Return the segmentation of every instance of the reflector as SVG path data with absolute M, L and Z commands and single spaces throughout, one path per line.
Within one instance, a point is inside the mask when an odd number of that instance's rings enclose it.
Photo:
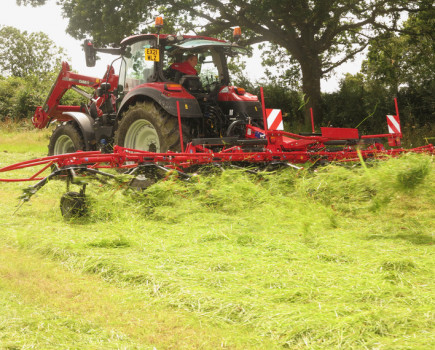
M 165 84 L 165 90 L 172 91 L 181 92 L 182 90 L 182 86 L 179 84 Z

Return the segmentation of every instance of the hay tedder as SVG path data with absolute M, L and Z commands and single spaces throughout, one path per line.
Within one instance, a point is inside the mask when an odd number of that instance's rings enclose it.
M 237 27 L 235 31 L 236 42 L 230 42 L 202 36 L 159 34 L 162 23 L 159 18 L 156 22 L 157 33 L 132 36 L 123 40 L 118 48 L 95 48 L 90 40 L 86 40 L 84 44 L 87 66 L 95 66 L 97 52 L 110 53 L 118 56 L 120 69 L 117 75 L 112 63 L 101 80 L 72 72 L 67 63 L 62 63 L 62 68 L 43 106 L 37 108 L 32 121 L 36 128 L 44 128 L 55 122 L 59 123 L 49 140 L 49 156 L 0 168 L 0 173 L 32 167 L 39 167 L 32 176 L 17 178 L 2 178 L 0 181 L 38 181 L 25 190 L 22 199 L 26 201 L 52 179 L 66 179 L 67 193 L 61 197 L 61 211 L 64 216 L 81 215 L 86 209 L 85 200 L 86 179 L 93 178 L 103 182 L 110 178 L 118 178 L 117 172 L 108 172 L 107 168 L 115 168 L 128 175 L 130 187 L 144 188 L 157 179 L 174 173 L 187 180 L 201 166 L 224 166 L 259 168 L 282 166 L 299 168 L 294 164 L 332 162 L 351 162 L 375 158 L 380 159 L 408 152 L 435 153 L 432 145 L 407 150 L 400 148 L 401 131 L 397 103 L 395 115 L 387 116 L 388 133 L 373 135 L 359 135 L 358 129 L 322 127 L 320 133 L 316 133 L 313 125 L 311 134 L 296 134 L 283 131 L 279 110 L 266 110 L 262 88 L 260 99 L 241 88 L 231 86 L 226 58 L 244 53 L 245 49 L 236 43 L 240 33 Z M 79 106 L 64 106 L 60 104 L 62 97 L 70 88 L 91 101 Z M 192 66 L 185 71 L 186 59 L 193 56 L 198 60 L 199 74 L 192 74 Z M 71 183 L 81 186 L 80 192 L 69 191 Z M 389 149 L 385 148 L 382 139 L 388 140 Z

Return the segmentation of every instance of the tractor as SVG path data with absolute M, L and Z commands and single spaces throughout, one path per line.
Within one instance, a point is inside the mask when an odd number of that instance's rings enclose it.
M 180 151 L 184 145 L 191 142 L 219 147 L 245 137 L 246 125 L 264 127 L 262 107 L 258 97 L 232 85 L 227 62 L 229 58 L 246 53 L 246 49 L 237 44 L 241 28 L 235 28 L 236 41 L 232 42 L 203 36 L 159 34 L 162 22 L 160 17 L 156 21 L 157 34 L 134 35 L 123 40 L 117 48 L 96 48 L 90 40 L 85 40 L 84 45 L 87 66 L 95 66 L 98 52 L 117 55 L 119 70 L 117 75 L 112 62 L 102 79 L 85 76 L 72 72 L 68 64 L 64 62 L 61 70 L 43 106 L 37 108 L 32 120 L 35 127 L 42 128 L 56 121 L 60 124 L 53 132 L 49 144 L 49 155 L 72 153 L 79 150 L 111 152 L 114 145 L 132 149 L 154 152 Z M 89 103 L 78 106 L 60 106 L 60 99 L 69 88 L 89 99 Z M 190 55 L 195 55 L 198 63 L 196 67 L 198 74 L 185 74 L 172 68 L 186 59 Z M 88 91 L 78 86 L 92 88 L 93 92 Z M 254 149 L 256 141 L 251 140 Z

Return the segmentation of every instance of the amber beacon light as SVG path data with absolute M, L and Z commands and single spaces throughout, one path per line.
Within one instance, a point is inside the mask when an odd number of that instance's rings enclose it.
M 236 42 L 240 39 L 241 35 L 241 28 L 239 27 L 235 27 L 233 31 L 233 36 Z
M 155 22 L 155 27 L 158 28 L 162 28 L 163 26 L 163 18 L 161 16 L 157 16 L 159 17 L 156 17 Z

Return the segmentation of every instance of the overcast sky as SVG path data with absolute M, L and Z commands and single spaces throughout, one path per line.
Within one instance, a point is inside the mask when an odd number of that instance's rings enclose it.
M 86 67 L 84 55 L 81 46 L 81 42 L 71 37 L 65 32 L 68 21 L 62 17 L 60 7 L 55 4 L 56 0 L 49 0 L 47 4 L 43 6 L 34 8 L 30 6 L 16 6 L 16 0 L 1 0 L 2 8 L 0 12 L 0 25 L 4 25 L 16 27 L 22 31 L 35 32 L 45 32 L 56 45 L 65 49 L 67 54 L 65 60 L 72 65 L 72 68 L 82 74 L 98 77 L 102 77 L 105 71 L 107 63 L 97 65 L 93 68 Z
M 81 42 L 74 39 L 65 32 L 68 21 L 62 18 L 60 7 L 56 5 L 56 0 L 50 0 L 45 6 L 33 8 L 29 6 L 25 7 L 16 5 L 16 0 L 1 0 L 2 8 L 0 12 L 0 25 L 14 26 L 22 31 L 35 32 L 41 31 L 45 33 L 55 42 L 57 46 L 62 47 L 66 50 L 68 57 L 64 57 L 70 64 L 72 68 L 81 74 L 97 77 L 102 77 L 108 64 L 115 56 L 99 54 L 102 58 L 93 69 L 85 66 L 84 54 L 81 47 Z M 349 72 L 353 74 L 359 71 L 361 59 L 356 62 L 351 62 L 341 66 L 336 72 L 335 76 L 327 81 L 322 81 L 322 91 L 329 92 L 336 90 L 338 86 L 338 82 L 345 72 Z M 259 79 L 263 69 L 258 61 L 252 59 L 248 63 L 248 69 L 251 80 Z

